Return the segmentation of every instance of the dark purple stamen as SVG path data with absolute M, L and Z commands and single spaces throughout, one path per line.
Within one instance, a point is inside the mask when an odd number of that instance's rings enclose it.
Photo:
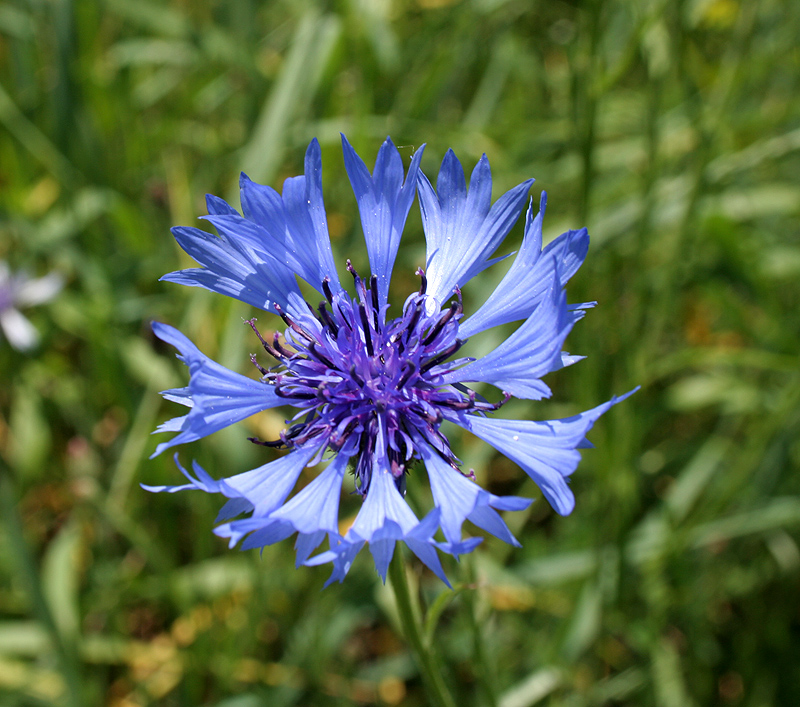
M 354 278 L 356 296 L 354 300 L 345 291 L 332 292 L 329 277 L 321 283 L 326 300 L 312 313 L 320 326 L 311 326 L 301 317 L 290 316 L 278 306 L 274 308 L 288 326 L 284 343 L 276 331 L 272 345 L 263 339 L 251 319 L 250 324 L 266 352 L 279 361 L 271 371 L 255 363 L 267 384 L 273 385 L 275 393 L 297 408 L 309 410 L 302 421 L 294 423 L 274 442 L 251 441 L 264 446 L 295 448 L 307 445 L 326 446 L 335 451 L 348 450 L 358 459 L 354 470 L 357 491 L 364 496 L 369 488 L 375 454 L 385 455 L 399 492 L 404 493 L 407 468 L 418 456 L 411 439 L 424 439 L 451 465 L 459 467 L 445 437 L 439 432 L 444 410 L 492 412 L 509 398 L 494 404 L 476 397 L 475 393 L 464 386 L 442 384 L 440 366 L 465 344 L 457 335 L 462 309 L 460 294 L 444 313 L 426 314 L 427 281 L 422 269 L 418 269 L 421 290 L 410 298 L 401 316 L 384 323 L 376 276 L 369 278 L 369 289 L 348 260 L 347 268 Z M 382 449 L 375 448 L 380 438 Z
M 256 437 L 248 437 L 247 439 L 252 443 L 261 446 L 273 448 L 282 448 L 286 447 L 285 442 L 281 439 L 273 441 L 263 441 Z
M 322 284 L 323 292 L 328 302 L 332 304 L 333 300 L 333 295 L 330 286 L 330 281 L 331 283 L 330 277 L 326 277 L 323 279 Z
M 320 303 L 318 310 L 321 317 L 321 322 L 329 328 L 334 336 L 335 337 L 339 329 L 337 324 L 332 314 L 327 309 L 324 303 Z
M 420 277 L 421 282 L 419 291 L 419 295 L 423 295 L 426 294 L 427 286 L 427 279 L 424 272 L 422 268 L 418 268 L 415 273 L 416 275 Z
M 251 354 L 250 357 L 251 362 L 259 371 L 263 376 L 269 375 L 269 371 L 261 366 L 258 362 L 255 354 Z

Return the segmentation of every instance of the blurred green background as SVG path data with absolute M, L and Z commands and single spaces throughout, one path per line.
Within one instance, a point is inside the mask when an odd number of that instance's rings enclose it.
M 166 272 L 189 264 L 168 233 L 171 225 L 196 225 L 207 191 L 234 200 L 238 172 L 275 186 L 301 171 L 304 148 L 314 135 L 322 142 L 326 204 L 337 261 L 365 262 L 357 211 L 343 167 L 338 134 L 344 131 L 370 166 L 387 133 L 405 157 L 427 142 L 423 168 L 432 178 L 448 146 L 470 167 L 486 151 L 494 169 L 495 196 L 531 175 L 549 195 L 545 239 L 586 224 L 592 237 L 589 258 L 569 286 L 570 302 L 600 301 L 569 337 L 568 349 L 589 359 L 550 377 L 553 402 L 509 405 L 511 416 L 566 416 L 641 384 L 643 390 L 600 420 L 573 482 L 578 508 L 569 518 L 556 517 L 543 499 L 508 520 L 525 546 L 519 551 L 488 539 L 474 555 L 445 567 L 462 589 L 453 593 L 425 572 L 418 575 L 423 601 L 436 609 L 435 636 L 459 705 L 492 704 L 478 686 L 482 669 L 491 672 L 501 707 L 627 705 L 668 707 L 797 705 L 800 698 L 800 368 L 800 48 L 800 3 L 789 0 L 629 0 L 556 2 L 511 0 L 176 1 L 8 0 L 0 3 L 0 258 L 31 273 L 61 272 L 68 284 L 54 302 L 26 311 L 42 335 L 40 348 L 26 356 L 0 341 L 0 446 L 3 522 L 0 538 L 0 705 L 223 706 L 426 705 L 420 677 L 397 628 L 391 599 L 364 552 L 343 584 L 320 591 L 328 568 L 294 570 L 291 541 L 258 553 L 231 550 L 210 532 L 220 502 L 201 493 L 151 496 L 137 484 L 179 483 L 170 455 L 149 462 L 155 425 L 180 412 L 155 393 L 186 381 L 186 371 L 148 331 L 152 318 L 177 325 L 211 356 L 244 373 L 255 345 L 242 320 L 251 310 L 220 296 L 156 281 Z M 282 415 L 267 414 L 180 451 L 220 477 L 253 468 L 270 453 L 244 441 L 253 432 L 274 436 Z M 541 496 L 519 469 L 466 438 L 455 448 L 492 492 Z M 393 281 L 396 304 L 415 286 L 413 269 L 425 259 L 418 209 L 414 205 Z M 465 288 L 466 306 L 473 311 L 503 274 L 502 264 Z M 502 252 L 518 248 L 522 224 L 517 224 Z M 496 331 L 476 344 L 486 349 L 501 339 Z

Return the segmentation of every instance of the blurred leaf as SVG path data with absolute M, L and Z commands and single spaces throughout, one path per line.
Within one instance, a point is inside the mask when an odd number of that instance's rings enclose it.
M 689 695 L 682 673 L 680 657 L 673 645 L 664 639 L 654 647 L 652 655 L 652 671 L 655 690 L 658 703 L 664 707 L 692 707 L 695 703 Z
M 226 699 L 220 702 L 216 703 L 216 707 L 264 707 L 264 697 L 253 694 L 246 694 L 235 697 Z
M 576 552 L 555 554 L 518 564 L 515 568 L 515 573 L 532 584 L 546 586 L 553 586 L 587 577 L 594 572 L 597 566 L 597 556 L 590 551 L 578 551 Z
M 78 595 L 82 545 L 82 535 L 80 527 L 76 521 L 70 520 L 59 532 L 48 546 L 42 562 L 42 588 L 59 633 L 70 642 L 77 641 L 80 622 Z
M 142 28 L 170 36 L 181 37 L 187 35 L 191 28 L 188 19 L 175 6 L 167 6 L 144 0 L 105 0 L 105 4 L 114 12 Z
M 20 111 L 2 85 L 0 85 L 0 123 L 38 160 L 63 184 L 74 184 L 79 176 L 74 167 L 45 134 Z
M 800 213 L 800 187 L 786 183 L 775 183 L 753 186 L 742 190 L 729 189 L 718 197 L 708 197 L 705 207 L 708 212 L 717 212 L 733 220 L 742 221 L 769 216 Z
M 1 621 L 0 626 L 0 655 L 36 657 L 51 650 L 50 638 L 46 630 L 37 621 Z
M 51 436 L 47 420 L 42 412 L 40 396 L 28 386 L 15 386 L 10 419 L 10 428 L 13 436 L 10 453 L 12 465 L 29 479 L 40 478 L 47 469 L 44 463 L 51 455 Z
M 790 498 L 776 498 L 761 508 L 712 521 L 696 528 L 692 532 L 692 546 L 698 548 L 733 539 L 742 536 L 794 525 L 800 524 L 800 498 L 792 497 Z
M 629 697 L 633 693 L 642 689 L 647 683 L 647 677 L 642 670 L 631 668 L 600 681 L 592 689 L 591 700 L 593 704 L 603 705 L 611 701 L 622 700 Z
M 308 9 L 298 26 L 279 75 L 263 106 L 248 144 L 243 148 L 241 160 L 242 170 L 255 182 L 267 182 L 271 180 L 279 167 L 286 149 L 286 133 L 292 121 L 298 119 L 308 107 L 331 56 L 333 48 L 341 32 L 341 23 L 334 14 L 320 15 Z M 238 190 L 238 181 L 233 189 Z
M 533 673 L 519 683 L 502 694 L 499 703 L 499 707 L 530 707 L 543 699 L 560 687 L 563 681 L 561 672 L 554 668 L 544 668 Z
M 252 588 L 255 574 L 255 569 L 250 558 L 243 555 L 231 554 L 223 557 L 211 559 L 176 571 L 173 575 L 171 581 L 172 587 L 179 597 L 185 597 L 187 601 L 194 599 L 213 598 L 236 591 L 247 591 Z
M 598 582 L 593 579 L 584 583 L 581 593 L 571 617 L 561 649 L 567 661 L 573 662 L 593 643 L 599 633 L 602 617 L 602 593 Z
M 120 350 L 127 369 L 134 379 L 151 390 L 163 390 L 180 386 L 183 382 L 176 372 L 174 364 L 167 358 L 154 352 L 150 344 L 136 335 L 120 343 Z
M 800 128 L 782 135 L 773 137 L 766 137 L 753 143 L 741 151 L 723 154 L 709 164 L 708 169 L 709 178 L 713 181 L 719 181 L 738 171 L 750 170 L 757 167 L 766 161 L 780 158 L 794 151 L 800 150 Z
M 88 187 L 77 192 L 67 207 L 57 208 L 46 215 L 36 227 L 34 231 L 33 244 L 37 249 L 46 250 L 59 245 L 61 241 L 74 237 L 98 218 L 112 208 L 117 197 L 111 190 Z
M 109 52 L 110 59 L 119 67 L 147 65 L 151 64 L 181 66 L 188 66 L 197 62 L 200 58 L 196 49 L 189 42 L 158 39 L 131 39 L 119 42 Z
M 30 39 L 33 35 L 35 30 L 35 26 L 30 15 L 9 3 L 2 3 L 0 6 L 0 32 L 21 39 Z
M 680 523 L 688 514 L 706 488 L 715 472 L 718 470 L 731 447 L 731 441 L 719 436 L 714 436 L 707 441 L 682 471 L 675 482 L 670 488 L 665 499 L 665 505 L 673 522 Z
M 696 375 L 678 382 L 670 388 L 667 400 L 672 409 L 683 411 L 718 405 L 726 412 L 731 413 L 752 412 L 760 407 L 761 397 L 759 388 L 736 375 L 727 375 L 721 371 L 710 374 Z
M 390 22 L 390 15 L 393 9 L 390 0 L 350 0 L 351 11 L 363 26 L 379 66 L 385 72 L 394 72 L 398 67 L 400 60 L 400 55 L 397 37 Z

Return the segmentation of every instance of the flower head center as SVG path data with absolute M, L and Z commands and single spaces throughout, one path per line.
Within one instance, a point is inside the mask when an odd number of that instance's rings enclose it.
M 476 395 L 442 383 L 442 374 L 461 361 L 447 362 L 465 343 L 458 337 L 458 324 L 462 311 L 460 296 L 444 311 L 425 294 L 426 280 L 420 269 L 421 289 L 406 300 L 401 317 L 385 321 L 387 307 L 379 307 L 375 277 L 367 285 L 347 262 L 355 282 L 356 298 L 343 291 L 333 293 L 326 281 L 322 288 L 327 300 L 301 323 L 278 310 L 287 325 L 284 337 L 277 332 L 269 344 L 250 323 L 267 352 L 279 363 L 268 370 L 256 363 L 266 383 L 273 385 L 276 393 L 300 410 L 278 442 L 267 442 L 272 446 L 301 447 L 311 445 L 360 456 L 356 472 L 360 492 L 366 493 L 375 455 L 385 455 L 400 487 L 405 472 L 416 453 L 413 440 L 420 437 L 431 443 L 443 457 L 455 465 L 456 460 L 445 437 L 439 433 L 443 408 L 491 410 L 500 406 L 476 400 Z

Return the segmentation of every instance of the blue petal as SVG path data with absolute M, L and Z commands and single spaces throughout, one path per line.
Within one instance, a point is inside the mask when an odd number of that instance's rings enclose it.
M 184 476 L 189 480 L 188 484 L 169 486 L 155 486 L 140 484 L 143 489 L 152 492 L 162 492 L 173 493 L 186 490 L 199 490 L 209 493 L 222 493 L 230 499 L 223 507 L 218 514 L 217 521 L 229 518 L 252 509 L 252 505 L 244 499 L 237 496 L 236 492 L 225 484 L 226 479 L 215 480 L 194 460 L 192 464 L 196 477 L 193 476 L 180 464 L 177 452 L 174 456 L 174 461 Z
M 333 571 L 330 577 L 324 585 L 326 587 L 334 581 L 342 582 L 349 571 L 356 556 L 364 546 L 364 541 L 347 541 L 337 535 L 329 536 L 331 549 L 306 560 L 304 564 L 308 566 L 316 566 L 330 562 L 333 564 Z
M 551 371 L 561 368 L 564 364 L 561 348 L 576 319 L 573 312 L 567 310 L 566 295 L 560 287 L 556 277 L 552 273 L 549 292 L 539 300 L 538 306 L 523 324 L 503 343 L 487 355 L 443 376 L 444 383 L 472 381 L 487 382 L 516 397 L 536 400 L 551 396 L 550 388 L 539 379 Z
M 433 540 L 433 536 L 441 522 L 441 509 L 433 508 L 420 523 L 411 530 L 405 537 L 405 543 L 418 558 L 447 586 L 452 589 L 452 586 L 446 576 L 435 548 L 443 545 Z M 460 544 L 460 548 L 464 549 L 469 546 L 474 547 L 479 543 L 471 544 Z
M 503 240 L 519 216 L 532 181 L 528 180 L 507 192 L 490 209 L 491 195 L 491 176 L 488 161 L 484 155 L 475 166 L 468 191 L 461 165 L 451 149 L 444 157 L 437 181 L 438 195 L 423 173 L 419 172 L 418 187 L 423 224 L 427 243 L 427 265 L 428 293 L 441 303 L 450 297 L 456 286 L 462 286 L 474 276 L 493 262 L 489 258 Z
M 297 449 L 284 456 L 257 468 L 225 479 L 226 484 L 254 506 L 254 515 L 264 517 L 281 507 L 295 485 L 303 470 L 319 449 L 313 448 Z
M 321 543 L 326 538 L 326 533 L 321 531 L 317 531 L 307 534 L 303 533 L 299 533 L 295 544 L 295 548 L 297 553 L 296 560 L 296 568 L 298 568 L 306 562 L 311 554 Z
M 279 193 L 271 187 L 254 182 L 245 174 L 241 172 L 239 186 L 243 213 L 246 218 L 264 229 L 276 240 L 282 242 L 285 249 L 286 230 L 286 219 L 282 199 Z
M 433 546 L 446 553 L 452 555 L 458 560 L 460 555 L 468 554 L 474 551 L 476 547 L 483 542 L 483 538 L 477 537 L 467 539 L 457 543 L 443 542 L 433 541 Z
M 305 158 L 305 175 L 286 179 L 282 197 L 271 187 L 255 183 L 242 173 L 240 180 L 240 190 L 243 212 L 246 218 L 268 233 L 272 245 L 271 252 L 289 268 L 320 292 L 323 279 L 329 277 L 333 291 L 341 290 L 332 254 L 322 193 L 321 175 L 322 171 L 321 153 L 318 141 L 314 139 L 309 145 Z
M 223 215 L 227 214 L 234 215 L 238 215 L 238 212 L 229 204 L 224 200 L 216 196 L 207 193 L 206 198 L 206 205 L 209 214 L 216 215 Z
M 173 493 L 185 490 L 201 490 L 207 493 L 224 493 L 229 492 L 225 495 L 233 495 L 225 487 L 223 482 L 213 479 L 197 462 L 193 462 L 193 468 L 197 477 L 194 477 L 181 465 L 176 452 L 174 457 L 174 461 L 183 475 L 189 480 L 188 484 L 172 486 L 155 486 L 140 484 L 143 489 L 153 492 L 162 492 Z
M 389 469 L 388 464 L 379 466 L 375 464 L 366 498 L 353 524 L 348 532 L 348 536 L 356 536 L 361 539 L 368 542 L 391 521 L 394 525 L 393 529 L 397 534 L 397 540 L 416 525 L 418 520 L 397 489 L 394 478 Z
M 425 145 L 414 153 L 406 178 L 403 183 L 403 165 L 400 153 L 388 137 L 382 145 L 377 156 L 372 176 L 343 134 L 342 143 L 346 168 L 358 205 L 372 273 L 378 279 L 379 302 L 382 307 L 387 302 L 390 279 L 399 244 L 409 211 L 415 195 L 419 165 Z
M 262 249 L 255 248 L 247 236 L 242 238 L 218 237 L 196 228 L 177 227 L 171 230 L 181 247 L 203 267 L 176 271 L 163 276 L 160 280 L 196 287 L 202 287 L 240 300 L 253 306 L 270 311 L 278 304 L 287 311 L 296 315 L 307 315 L 307 310 L 293 272 L 273 256 Z M 231 219 L 231 216 L 213 216 L 213 220 Z
M 637 388 L 622 396 L 617 397 L 593 409 L 569 418 L 540 422 L 490 419 L 473 415 L 446 413 L 445 417 L 475 434 L 520 466 L 537 483 L 552 506 L 561 515 L 568 515 L 574 509 L 574 496 L 567 483 L 567 478 L 576 468 L 580 460 L 580 454 L 577 450 L 596 420 L 611 407 L 635 392 Z
M 284 252 L 285 247 L 282 241 L 275 238 L 269 230 L 235 212 L 222 214 L 211 214 L 202 218 L 212 224 L 223 239 L 227 241 L 243 243 L 259 253 L 268 263 L 274 260 L 282 262 L 286 270 L 294 272 L 295 268 Z
M 263 410 L 285 404 L 285 400 L 278 397 L 271 386 L 231 371 L 203 355 L 190 340 L 171 326 L 155 322 L 151 325 L 157 337 L 177 348 L 182 353 L 179 357 L 189 368 L 191 377 L 188 389 L 191 396 L 192 406 L 190 412 L 181 419 L 180 433 L 172 439 L 157 446 L 154 456 L 173 446 L 197 440 Z M 164 423 L 162 430 L 177 431 L 168 423 Z
M 538 213 L 534 219 L 532 199 L 527 212 L 523 243 L 511 267 L 498 286 L 476 313 L 460 325 L 459 331 L 461 338 L 468 338 L 479 332 L 492 327 L 526 318 L 531 314 L 544 294 L 553 276 L 557 276 L 562 286 L 575 274 L 585 258 L 588 250 L 589 238 L 586 229 L 564 233 L 542 250 L 542 224 L 546 206 L 546 193 L 542 192 Z
M 240 550 L 245 550 L 262 547 L 279 542 L 289 537 L 296 532 L 290 523 L 281 521 L 272 521 L 267 517 L 257 515 L 250 518 L 224 523 L 215 528 L 213 532 L 220 537 L 229 538 L 229 547 L 232 548 L 245 537 Z
M 187 386 L 182 388 L 168 389 L 160 393 L 164 399 L 184 405 L 188 407 L 193 407 L 193 402 L 191 396 L 191 392 Z
M 220 523 L 231 519 L 243 513 L 253 511 L 253 505 L 246 498 L 232 498 L 223 505 L 213 523 Z
M 438 512 L 434 508 L 436 522 L 431 525 L 429 518 L 426 526 L 420 523 L 397 489 L 394 477 L 391 473 L 385 459 L 376 458 L 367 496 L 353 524 L 345 536 L 345 540 L 351 543 L 368 542 L 379 574 L 384 582 L 396 541 L 403 540 L 424 563 L 446 582 L 441 565 L 432 543 L 432 536 L 438 522 Z
M 321 151 L 316 137 L 309 145 L 305 157 L 305 176 L 290 178 L 284 182 L 283 201 L 286 214 L 287 242 L 291 244 L 293 253 L 302 266 L 297 272 L 312 286 L 320 291 L 322 281 L 327 276 L 331 281 L 331 286 L 334 291 L 341 289 L 333 258 L 322 193 L 322 174 Z
M 242 551 L 258 548 L 262 548 L 267 545 L 271 545 L 284 540 L 296 532 L 290 523 L 275 521 L 265 523 L 263 518 L 253 518 L 250 522 L 242 521 L 231 523 L 231 527 L 236 527 L 240 531 L 248 532 L 254 530 L 243 542 L 241 547 Z M 223 525 L 213 531 L 219 535 L 224 536 L 222 532 Z M 235 536 L 231 535 L 231 546 L 235 544 Z M 260 523 L 260 527 L 253 527 Z
M 467 518 L 477 525 L 512 545 L 520 546 L 498 514 L 492 510 L 492 506 L 503 509 L 522 510 L 531 504 L 533 500 L 514 497 L 497 497 L 482 489 L 442 459 L 436 451 L 423 441 L 417 440 L 415 445 L 421 454 L 426 466 L 435 503 L 441 512 L 441 526 L 446 538 L 450 543 L 457 544 L 461 542 L 461 527 Z
M 323 472 L 285 504 L 271 514 L 270 519 L 288 521 L 300 533 L 309 534 L 321 532 L 326 533 L 337 533 L 339 504 L 344 476 L 350 458 L 339 453 Z

